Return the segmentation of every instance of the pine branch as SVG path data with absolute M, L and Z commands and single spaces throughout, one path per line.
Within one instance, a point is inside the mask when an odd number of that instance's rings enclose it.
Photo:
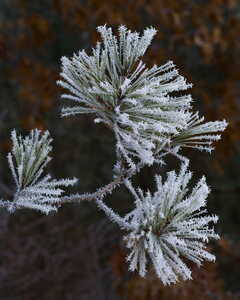
M 95 114 L 94 123 L 102 123 L 112 130 L 116 140 L 116 155 L 117 159 L 113 172 L 113 181 L 91 193 L 63 196 L 64 188 L 75 184 L 77 179 L 52 179 L 48 173 L 44 175 L 46 167 L 50 160 L 51 144 L 52 140 L 48 131 L 33 130 L 24 138 L 13 130 L 11 136 L 13 145 L 12 150 L 8 155 L 8 162 L 16 186 L 13 201 L 0 200 L 0 207 L 7 208 L 11 213 L 20 208 L 35 209 L 47 214 L 58 209 L 64 203 L 79 203 L 85 200 L 93 200 L 111 221 L 119 225 L 126 233 L 124 239 L 130 251 L 128 258 L 130 271 L 137 270 L 141 276 L 145 276 L 149 258 L 163 284 L 175 283 L 180 279 L 191 279 L 191 271 L 182 259 L 186 258 L 200 265 L 205 260 L 213 261 L 215 257 L 206 250 L 206 241 L 220 238 L 208 224 L 217 222 L 217 216 L 207 216 L 206 203 L 207 197 L 210 191 L 203 176 L 190 193 L 187 187 L 192 175 L 188 170 L 189 160 L 179 153 L 183 146 L 211 152 L 213 143 L 221 138 L 220 133 L 226 129 L 228 123 L 224 120 L 204 123 L 204 117 L 199 117 L 198 112 L 192 112 L 192 97 L 183 93 L 192 86 L 179 74 L 173 62 L 169 61 L 161 66 L 153 66 L 149 68 L 141 60 L 157 31 L 153 27 L 145 29 L 142 35 L 136 32 L 132 32 L 124 26 L 119 26 L 117 35 L 113 34 L 112 29 L 104 25 L 97 28 L 103 42 L 98 42 L 90 56 L 84 50 L 80 51 L 71 58 L 62 57 L 61 81 L 56 82 L 69 92 L 61 96 L 74 105 L 62 108 L 62 116 L 69 116 L 78 114 Z M 179 174 L 168 172 L 166 180 L 163 184 L 161 176 L 155 176 L 157 189 L 155 193 L 134 188 L 130 179 L 146 165 L 165 164 L 162 158 L 169 154 L 176 156 L 183 163 Z M 104 197 L 111 194 L 116 188 L 124 184 L 128 188 L 133 197 L 135 208 L 122 218 L 103 202 Z

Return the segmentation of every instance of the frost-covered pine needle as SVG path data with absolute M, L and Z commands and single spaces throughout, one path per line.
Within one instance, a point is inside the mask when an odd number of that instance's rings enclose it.
M 64 190 L 59 187 L 65 187 L 73 185 L 77 182 L 77 178 L 69 179 L 60 179 L 62 180 L 51 179 L 50 174 L 43 176 L 44 169 L 51 159 L 49 153 L 52 149 L 51 144 L 52 140 L 47 130 L 42 134 L 40 130 L 36 129 L 31 131 L 29 135 L 24 138 L 20 135 L 17 135 L 15 130 L 12 131 L 11 136 L 13 145 L 12 152 L 8 154 L 8 161 L 16 186 L 16 190 L 13 202 L 8 202 L 8 206 L 9 210 L 13 211 L 17 208 L 25 207 L 35 209 L 47 214 L 51 211 L 56 211 L 58 206 L 61 204 L 61 196 Z
M 212 143 L 221 139 L 221 135 L 215 133 L 219 132 L 223 132 L 226 128 L 228 124 L 225 120 L 221 121 L 213 121 L 204 123 L 204 117 L 199 117 L 198 113 L 194 113 L 189 116 L 189 120 L 187 122 L 187 126 L 177 134 L 173 136 L 171 142 L 173 147 L 186 147 L 193 148 L 210 152 L 215 149 L 213 148 Z
M 147 191 L 146 195 L 140 188 L 136 193 L 130 182 L 127 182 L 127 186 L 134 196 L 136 207 L 128 216 L 129 224 L 133 227 L 124 238 L 130 251 L 130 255 L 126 258 L 129 262 L 129 269 L 132 271 L 137 270 L 141 276 L 145 276 L 147 269 L 148 260 L 151 261 L 159 278 L 161 279 L 164 285 L 168 284 L 175 283 L 180 279 L 184 280 L 191 279 L 191 271 L 185 262 L 185 258 L 191 260 L 200 266 L 203 260 L 214 261 L 215 257 L 206 250 L 205 244 L 211 238 L 218 239 L 219 237 L 209 225 L 209 223 L 217 223 L 218 216 L 211 216 L 206 213 L 206 200 L 209 193 L 209 189 L 203 177 L 190 192 L 187 186 L 192 176 L 191 172 L 187 171 L 188 164 L 184 163 L 178 175 L 173 171 L 168 173 L 166 181 L 163 184 L 161 176 L 156 176 L 157 191 L 153 194 Z

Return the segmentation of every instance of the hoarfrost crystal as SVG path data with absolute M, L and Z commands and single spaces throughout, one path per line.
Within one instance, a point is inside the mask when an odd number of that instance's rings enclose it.
M 203 260 L 215 261 L 215 257 L 205 250 L 205 243 L 211 238 L 218 239 L 219 237 L 209 225 L 210 222 L 216 223 L 218 219 L 217 216 L 210 216 L 206 214 L 206 199 L 209 193 L 209 189 L 205 181 L 204 177 L 198 182 L 191 192 L 188 191 L 187 185 L 192 176 L 191 172 L 187 171 L 188 163 L 182 165 L 179 176 L 173 171 L 168 173 L 166 181 L 163 184 L 161 176 L 156 176 L 156 180 L 157 190 L 153 195 L 148 191 L 145 195 L 140 188 L 136 193 L 129 181 L 126 184 L 135 197 L 136 208 L 127 217 L 132 228 L 125 238 L 127 245 L 131 252 L 127 259 L 130 263 L 129 267 L 131 271 L 138 270 L 141 276 L 145 276 L 147 265 L 147 259 L 150 259 L 158 276 L 165 285 L 177 282 L 180 279 L 191 279 L 191 271 L 183 260 L 185 258 L 189 259 L 200 266 Z

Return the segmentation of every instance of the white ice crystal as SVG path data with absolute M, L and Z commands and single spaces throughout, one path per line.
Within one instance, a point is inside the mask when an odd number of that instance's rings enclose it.
M 130 253 L 127 259 L 130 264 L 129 269 L 132 271 L 137 270 L 141 276 L 145 275 L 147 269 L 148 259 L 151 261 L 159 278 L 161 279 L 164 285 L 174 283 L 181 279 L 191 279 L 191 271 L 185 262 L 185 258 L 194 262 L 200 266 L 203 260 L 215 261 L 215 257 L 205 250 L 205 244 L 211 238 L 216 239 L 220 237 L 209 227 L 209 223 L 217 223 L 218 216 L 209 216 L 206 212 L 206 200 L 209 193 L 209 189 L 203 176 L 190 193 L 187 186 L 192 176 L 191 172 L 187 171 L 188 163 L 182 165 L 179 175 L 173 171 L 168 173 L 166 181 L 163 184 L 161 176 L 156 176 L 156 180 L 157 190 L 153 195 L 148 191 L 145 195 L 140 188 L 136 193 L 129 180 L 126 184 L 134 196 L 136 208 L 123 220 L 128 221 L 132 228 L 124 238 L 130 251 Z
M 8 153 L 8 161 L 16 186 L 16 190 L 13 201 L 1 202 L 1 206 L 7 206 L 10 211 L 13 211 L 17 208 L 22 208 L 24 207 L 39 210 L 42 212 L 47 214 L 51 211 L 56 211 L 58 206 L 62 203 L 60 197 L 65 190 L 59 188 L 61 187 L 66 187 L 76 183 L 77 179 L 64 179 L 60 180 L 52 179 L 50 175 L 43 176 L 44 169 L 50 160 L 49 152 L 52 150 L 51 143 L 52 139 L 51 139 L 48 131 L 45 131 L 42 135 L 40 130 L 36 129 L 30 132 L 30 135 L 23 138 L 21 135 L 17 136 L 16 131 L 12 131 L 12 144 L 13 142 L 12 153 Z
M 141 59 L 149 46 L 156 32 L 154 28 L 145 29 L 142 36 L 136 32 L 132 32 L 124 26 L 118 26 L 118 36 L 112 33 L 112 29 L 105 26 L 101 26 L 97 28 L 101 35 L 102 43 L 97 43 L 96 48 L 92 48 L 92 55 L 87 55 L 84 50 L 80 51 L 71 58 L 62 57 L 62 79 L 57 83 L 68 90 L 70 94 L 63 94 L 62 97 L 73 101 L 76 105 L 62 109 L 62 116 L 89 113 L 96 114 L 95 122 L 103 122 L 114 131 L 117 141 L 116 145 L 120 155 L 134 168 L 134 158 L 140 159 L 143 163 L 151 165 L 161 150 L 167 145 L 173 147 L 179 144 L 182 139 L 189 131 L 189 127 L 195 119 L 195 115 L 190 112 L 192 99 L 190 95 L 173 96 L 172 92 L 181 92 L 192 86 L 186 82 L 184 77 L 179 75 L 172 60 L 163 65 L 147 68 Z M 210 129 L 201 126 L 201 138 L 206 146 L 201 146 L 201 142 L 191 144 L 192 147 L 209 150 L 212 142 L 218 138 L 218 134 L 206 139 L 206 134 Z M 216 127 L 216 122 L 211 122 L 211 132 L 222 131 L 226 126 L 226 122 Z M 189 141 L 185 139 L 181 146 L 189 146 Z

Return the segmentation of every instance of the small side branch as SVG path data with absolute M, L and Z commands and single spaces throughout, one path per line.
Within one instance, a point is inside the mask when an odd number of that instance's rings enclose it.
M 102 210 L 111 221 L 119 225 L 121 229 L 125 230 L 129 230 L 133 229 L 131 225 L 123 218 L 116 213 L 104 203 L 101 199 L 97 199 L 96 202 L 97 206 Z

